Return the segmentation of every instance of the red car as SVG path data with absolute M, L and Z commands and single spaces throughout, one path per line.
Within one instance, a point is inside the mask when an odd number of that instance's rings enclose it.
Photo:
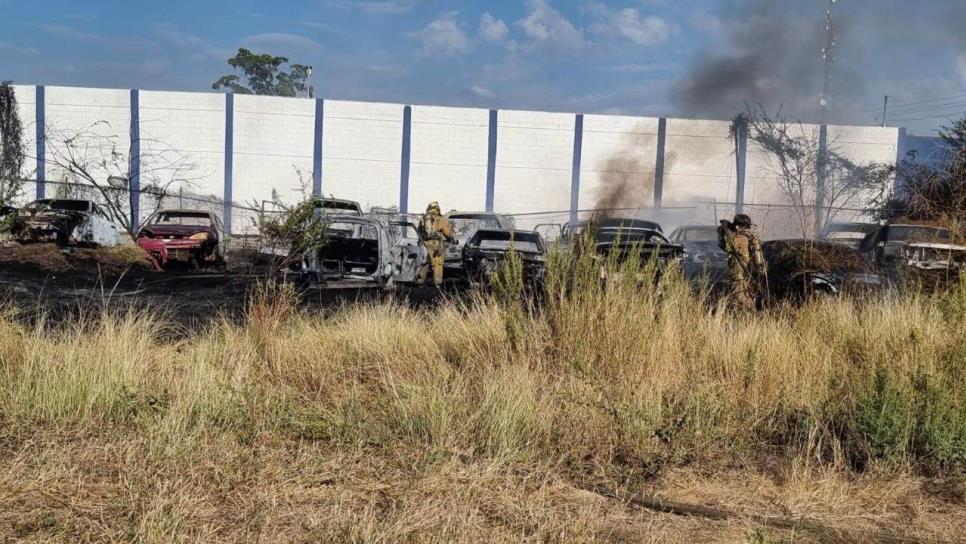
M 210 212 L 201 210 L 162 210 L 151 216 L 137 234 L 137 244 L 148 253 L 159 267 L 163 268 L 172 263 L 183 263 L 195 268 L 206 266 L 224 264 L 224 231 L 220 219 Z

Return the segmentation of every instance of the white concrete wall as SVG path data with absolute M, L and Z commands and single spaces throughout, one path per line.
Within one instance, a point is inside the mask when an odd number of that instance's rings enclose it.
M 488 153 L 489 111 L 484 109 L 420 106 L 412 106 L 412 113 L 410 178 L 408 208 L 410 212 L 422 212 L 430 201 L 438 201 L 445 212 L 452 209 L 471 211 L 484 209 L 485 205 Z
M 524 213 L 569 210 L 570 205 L 572 160 L 575 118 L 573 114 L 501 110 L 498 115 L 498 134 L 494 206 L 495 210 L 506 213 Z
M 734 145 L 729 135 L 729 123 L 722 121 L 668 119 L 665 149 L 665 168 L 663 198 L 665 204 L 688 204 L 697 201 L 734 201 L 736 188 Z
M 367 209 L 373 206 L 389 206 L 398 205 L 401 160 L 403 105 L 326 100 L 324 104 L 323 167 L 322 190 L 324 195 L 357 200 Z M 311 145 L 312 133 L 308 133 Z
M 234 99 L 233 170 L 232 197 L 233 202 L 247 206 L 258 207 L 263 199 L 269 199 L 274 190 L 285 203 L 295 203 L 311 195 L 312 187 L 315 101 L 295 98 L 261 97 L 237 94 Z M 233 224 L 239 225 L 238 218 L 233 216 Z
M 130 146 L 130 90 L 120 90 L 61 87 L 47 86 L 45 90 L 47 137 L 47 164 L 46 179 L 50 181 L 64 181 L 68 176 L 67 172 L 57 164 L 66 161 L 67 147 L 63 142 L 68 138 L 76 138 L 78 134 L 90 136 L 91 146 L 77 146 L 80 152 L 74 155 L 76 161 L 89 167 L 91 175 L 105 183 L 109 175 L 124 175 L 127 171 L 126 163 Z M 57 187 L 48 185 L 46 194 L 53 197 L 56 193 Z M 103 160 L 107 160 L 108 168 L 99 166 Z M 112 151 L 120 154 L 112 159 Z
M 187 178 L 187 183 L 178 183 L 174 189 L 201 196 L 222 197 L 224 182 L 225 95 L 173 92 L 141 91 L 139 95 L 140 107 L 140 126 L 142 165 L 142 185 L 152 181 L 163 183 L 173 178 Z M 173 162 L 189 167 L 181 174 L 154 173 L 152 166 Z
M 570 206 L 575 114 L 499 110 L 495 181 L 495 211 L 512 214 L 555 212 L 519 220 L 520 226 L 567 219 Z M 236 95 L 234 119 L 233 201 L 238 205 L 270 198 L 273 189 L 290 203 L 311 189 L 314 148 L 314 100 Z M 323 194 L 358 200 L 366 207 L 399 205 L 404 105 L 325 100 L 322 154 Z M 439 200 L 444 209 L 481 209 L 485 207 L 489 112 L 484 109 L 412 106 L 409 209 L 419 213 L 429 200 Z M 726 203 L 735 200 L 735 159 L 727 122 L 668 118 L 663 200 L 666 210 L 644 213 L 671 224 L 712 221 L 715 217 L 714 201 Z M 146 155 L 163 148 L 175 150 L 196 165 L 188 193 L 221 198 L 224 181 L 225 95 L 217 93 L 140 92 L 142 153 Z M 632 207 L 652 203 L 658 119 L 586 114 L 584 124 L 578 207 L 593 208 L 614 182 L 640 183 L 640 190 L 627 191 L 620 204 Z M 129 146 L 129 90 L 117 90 L 46 87 L 47 126 L 49 126 L 47 179 L 56 181 L 64 175 L 52 164 L 58 133 L 90 129 L 112 139 L 114 147 L 126 159 Z M 898 130 L 872 127 L 829 127 L 829 145 L 860 163 L 895 161 Z M 749 206 L 785 202 L 758 148 L 748 145 L 745 201 Z M 34 86 L 17 86 L 28 154 L 34 156 Z M 725 203 L 718 207 L 718 217 L 734 213 Z M 780 208 L 774 207 L 773 217 L 781 217 Z
M 578 209 L 593 209 L 606 204 L 623 208 L 651 206 L 653 201 L 658 128 L 659 119 L 655 118 L 597 115 L 585 115 L 584 120 Z

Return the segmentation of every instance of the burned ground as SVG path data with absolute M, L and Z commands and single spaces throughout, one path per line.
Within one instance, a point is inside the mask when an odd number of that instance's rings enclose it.
M 83 315 L 96 315 L 105 311 L 120 314 L 132 309 L 149 310 L 182 328 L 177 334 L 182 335 L 218 319 L 227 319 L 237 323 L 243 319 L 249 294 L 260 285 L 280 278 L 269 262 L 255 262 L 250 254 L 243 252 L 229 254 L 226 268 L 195 271 L 185 268 L 159 272 L 139 248 L 132 246 L 109 248 L 58 248 L 53 243 L 0 246 L 0 305 L 15 308 L 17 316 L 28 321 L 42 319 L 53 325 L 71 321 Z M 369 289 L 308 290 L 301 293 L 300 300 L 307 309 L 326 312 L 353 303 L 370 302 L 390 297 L 407 305 L 419 306 L 435 299 L 439 295 L 433 290 L 416 289 L 390 295 Z

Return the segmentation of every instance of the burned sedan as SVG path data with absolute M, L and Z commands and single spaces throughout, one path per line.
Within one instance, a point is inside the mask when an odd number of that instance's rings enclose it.
M 491 229 L 479 229 L 463 244 L 462 259 L 466 277 L 469 281 L 475 283 L 485 282 L 491 275 L 497 272 L 506 261 L 512 251 L 520 261 L 523 277 L 526 282 L 531 283 L 542 280 L 545 267 L 545 247 L 541 236 L 534 231 Z
M 857 251 L 844 245 L 821 240 L 791 239 L 762 242 L 762 252 L 768 267 L 768 293 L 773 300 L 786 300 L 801 301 L 817 295 L 837 295 L 843 293 L 862 293 L 879 289 L 882 284 L 880 277 L 872 272 L 868 264 Z
M 151 216 L 137 234 L 137 244 L 151 255 L 157 265 L 162 268 L 174 263 L 182 263 L 197 268 L 208 265 L 219 265 L 224 263 L 225 245 L 224 229 L 219 218 L 210 212 L 202 210 L 162 210 Z
M 852 248 L 858 250 L 864 237 L 879 228 L 878 224 L 856 222 L 846 223 L 830 223 L 822 231 L 821 238 L 828 242 L 841 244 Z
M 92 247 L 109 247 L 121 245 L 125 228 L 113 220 L 96 204 L 90 200 L 68 199 L 39 199 L 29 204 L 18 212 L 11 231 L 19 242 L 54 242 L 63 246 L 72 245 Z
M 656 259 L 658 265 L 663 267 L 681 260 L 684 255 L 684 246 L 671 242 L 663 233 L 662 227 L 658 223 L 648 220 L 624 218 L 606 218 L 587 222 L 564 225 L 561 238 L 565 246 L 576 248 L 582 236 L 589 232 L 593 237 L 593 243 L 597 254 L 606 257 L 613 255 L 619 262 L 623 261 L 635 250 L 640 251 L 643 257 Z
M 389 288 L 399 285 L 414 284 L 420 268 L 426 262 L 427 251 L 418 234 L 414 224 L 403 221 L 388 221 L 372 218 L 346 216 L 342 217 L 329 217 L 324 219 L 324 236 L 315 247 L 304 250 L 298 268 L 299 282 L 307 286 L 330 288 Z
M 683 246 L 685 253 L 682 264 L 683 272 L 688 279 L 697 279 L 706 278 L 712 284 L 719 284 L 727 281 L 727 255 L 720 247 L 718 237 L 718 227 L 713 225 L 690 225 L 677 228 L 669 236 L 670 241 Z
M 890 224 L 881 227 L 867 235 L 862 241 L 859 250 L 883 275 L 895 281 L 904 273 L 910 273 L 942 279 L 956 279 L 966 268 L 966 244 L 950 230 L 939 227 L 911 224 Z

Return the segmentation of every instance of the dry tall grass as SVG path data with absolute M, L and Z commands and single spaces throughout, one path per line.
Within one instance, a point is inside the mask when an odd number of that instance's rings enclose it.
M 616 267 L 602 288 L 591 261 L 556 262 L 538 306 L 528 304 L 512 281 L 492 297 L 420 311 L 388 303 L 349 308 L 324 318 L 301 312 L 287 288 L 269 287 L 252 299 L 244 325 L 216 322 L 198 335 L 170 341 L 169 325 L 144 313 L 92 319 L 54 330 L 0 317 L 0 536 L 59 541 L 463 541 L 820 541 L 829 535 L 759 529 L 749 518 L 715 522 L 648 513 L 582 490 L 598 486 L 726 507 L 740 512 L 810 518 L 831 527 L 844 542 L 875 541 L 878 531 L 962 541 L 962 469 L 966 451 L 966 287 L 940 295 L 895 295 L 873 300 L 826 300 L 756 316 L 725 312 L 670 275 L 656 283 L 634 263 Z

